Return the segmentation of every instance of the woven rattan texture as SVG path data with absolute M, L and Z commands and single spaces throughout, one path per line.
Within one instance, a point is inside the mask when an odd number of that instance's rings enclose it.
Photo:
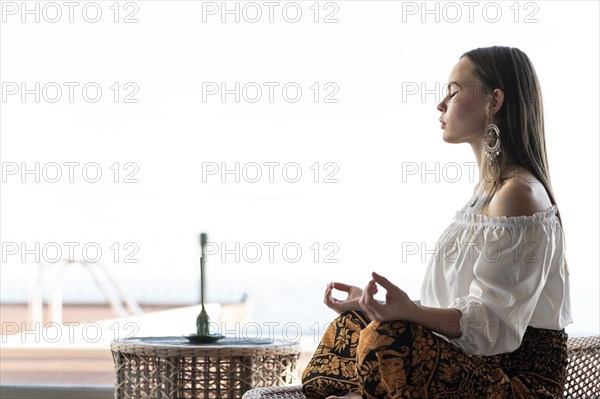
M 240 399 L 245 392 L 254 387 L 268 387 L 288 385 L 298 383 L 297 362 L 300 352 L 300 343 L 279 343 L 272 345 L 263 345 L 238 347 L 157 345 L 137 345 L 115 340 L 111 345 L 116 377 L 115 388 L 115 399 L 174 399 L 201 398 L 205 399 L 220 398 Z
M 600 336 L 590 336 L 588 337 L 572 337 L 568 339 L 569 364 L 567 370 L 567 380 L 565 386 L 565 398 L 600 398 Z

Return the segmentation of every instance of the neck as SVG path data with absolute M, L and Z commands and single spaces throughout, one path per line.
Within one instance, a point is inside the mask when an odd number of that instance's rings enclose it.
M 478 188 L 483 185 L 482 179 L 483 173 L 483 162 L 487 162 L 487 157 L 484 151 L 484 146 L 483 141 L 478 141 L 476 142 L 472 142 L 470 143 L 476 159 L 478 165 L 479 179 L 476 187 Z
M 476 187 L 478 193 L 485 189 L 483 186 L 489 186 L 489 181 L 486 185 L 483 176 L 483 170 L 484 162 L 489 162 L 489 159 L 485 153 L 483 140 L 478 142 L 472 142 L 470 143 L 476 159 L 478 166 L 479 178 Z M 520 168 L 512 157 L 508 156 L 505 162 L 505 169 L 503 172 L 504 177 L 507 177 L 512 170 Z

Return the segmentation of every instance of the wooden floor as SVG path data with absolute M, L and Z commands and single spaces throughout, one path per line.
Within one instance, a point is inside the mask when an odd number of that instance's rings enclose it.
M 49 349 L 8 349 L 0 345 L 0 380 L 3 385 L 34 384 L 46 385 L 63 384 L 69 384 L 103 386 L 113 385 L 114 381 L 112 356 L 109 350 Z M 107 305 L 64 305 L 63 316 L 65 322 L 87 322 L 118 317 Z M 27 322 L 27 305 L 10 305 L 2 304 L 0 308 L 0 316 L 4 326 L 8 322 L 19 329 L 32 327 Z M 148 312 L 173 308 L 178 306 L 151 305 L 153 306 L 142 306 L 143 310 Z M 46 308 L 45 320 L 49 320 Z M 2 333 L 6 332 L 4 327 Z
M 28 350 L 2 349 L 0 356 L 0 380 L 2 384 L 15 385 L 27 384 L 46 385 L 87 385 L 102 386 L 113 385 L 114 381 L 112 357 L 109 351 L 93 350 Z
M 109 350 L 55 349 L 21 349 L 7 348 L 0 346 L 0 381 L 2 385 L 19 385 L 23 384 L 46 385 L 78 385 L 105 387 L 114 385 L 113 361 Z M 117 317 L 109 307 L 101 305 L 65 305 L 63 317 L 65 322 L 86 322 Z M 27 328 L 27 305 L 0 305 L 0 318 L 3 324 L 10 322 Z M 300 376 L 313 353 L 303 352 L 298 363 L 298 371 Z M 145 312 L 170 309 L 184 305 L 163 305 L 141 306 Z

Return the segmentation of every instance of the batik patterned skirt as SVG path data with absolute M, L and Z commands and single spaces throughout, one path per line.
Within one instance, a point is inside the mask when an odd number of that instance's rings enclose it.
M 567 335 L 564 330 L 552 330 L 527 327 L 520 347 L 513 352 L 490 356 L 472 355 L 435 334 L 421 324 L 399 320 L 380 322 L 371 321 L 364 311 L 353 310 L 342 313 L 328 327 L 301 378 L 303 392 L 309 399 L 326 397 L 331 395 L 342 396 L 348 392 L 354 392 L 368 398 L 563 398 L 567 361 Z

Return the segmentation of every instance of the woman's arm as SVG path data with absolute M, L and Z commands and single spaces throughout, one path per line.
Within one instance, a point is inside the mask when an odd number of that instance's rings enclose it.
M 408 321 L 418 323 L 433 331 L 452 338 L 457 338 L 461 336 L 460 321 L 462 314 L 458 309 L 450 308 L 438 308 L 425 306 L 415 303 L 415 311 L 410 314 Z

